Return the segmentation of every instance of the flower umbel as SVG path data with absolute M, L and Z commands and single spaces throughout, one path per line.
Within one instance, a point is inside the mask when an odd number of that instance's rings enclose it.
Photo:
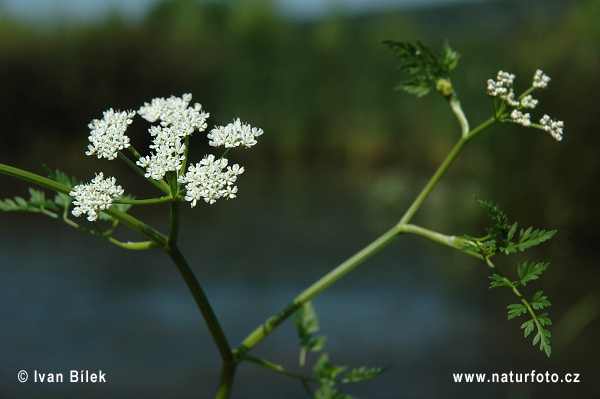
M 112 160 L 117 156 L 117 152 L 125 148 L 129 147 L 129 139 L 125 134 L 126 129 L 132 122 L 135 115 L 135 111 L 130 111 L 116 112 L 111 108 L 103 113 L 104 116 L 102 120 L 95 119 L 87 126 L 92 130 L 88 138 L 91 144 L 88 147 L 87 155 L 97 154 L 97 158 L 105 158 Z
M 111 177 L 105 179 L 101 171 L 90 183 L 82 184 L 75 186 L 69 194 L 74 199 L 72 204 L 76 207 L 71 211 L 74 216 L 78 217 L 82 214 L 87 214 L 88 221 L 95 221 L 98 216 L 98 212 L 109 208 L 113 202 L 113 198 L 117 197 L 123 194 L 123 190 L 121 186 L 117 186 L 115 178 Z
M 169 185 L 162 183 L 157 186 L 177 200 L 184 199 L 191 202 L 193 208 L 200 198 L 211 205 L 221 198 L 235 198 L 238 189 L 235 185 L 238 176 L 244 172 L 244 168 L 237 164 L 228 167 L 229 161 L 225 156 L 232 147 L 241 147 L 250 148 L 257 143 L 256 138 L 263 134 L 263 130 L 241 122 L 239 118 L 225 126 L 216 126 L 208 135 L 212 147 L 224 146 L 226 150 L 224 155 L 217 159 L 214 155 L 207 155 L 199 163 L 189 166 L 187 171 L 182 170 L 184 164 L 187 164 L 187 138 L 195 131 L 204 131 L 207 127 L 206 121 L 209 116 L 198 102 L 191 106 L 192 95 L 188 93 L 180 97 L 154 98 L 150 103 L 146 103 L 137 111 L 115 112 L 112 108 L 104 112 L 103 120 L 93 120 L 89 125 L 91 131 L 88 155 L 95 154 L 113 160 L 121 149 L 130 147 L 129 139 L 124 133 L 131 123 L 136 113 L 153 124 L 148 130 L 152 137 L 151 154 L 142 157 L 133 148 L 129 148 L 137 159 L 136 164 L 145 170 L 144 176 L 148 179 L 162 180 L 168 172 L 174 172 L 169 178 Z M 76 217 L 86 213 L 90 221 L 96 220 L 99 212 L 109 208 L 114 198 L 123 194 L 123 189 L 116 185 L 114 177 L 104 179 L 104 174 L 100 173 L 89 183 L 75 186 L 70 193 L 75 207 L 72 212 Z M 185 184 L 185 191 L 181 191 L 179 184 Z
M 534 76 L 532 86 L 537 89 L 542 89 L 546 88 L 551 79 L 548 75 L 544 74 L 542 70 L 538 69 L 535 73 Z
M 192 98 L 191 94 L 184 94 L 181 98 L 172 96 L 168 99 L 160 98 L 153 99 L 151 104 L 145 103 L 138 112 L 143 118 L 151 122 L 161 121 L 159 126 L 153 126 L 148 130 L 154 138 L 153 144 L 149 147 L 155 151 L 149 156 L 138 159 L 137 164 L 146 169 L 145 177 L 150 177 L 156 180 L 162 179 L 166 172 L 179 171 L 185 158 L 185 145 L 182 141 L 196 130 L 203 131 L 207 128 L 206 120 L 210 115 L 203 111 L 201 106 L 198 102 L 192 107 L 187 107 Z
M 548 115 L 544 115 L 540 120 L 540 125 L 536 124 L 531 125 L 531 117 L 529 113 L 522 112 L 523 109 L 535 109 L 539 101 L 533 98 L 529 93 L 536 89 L 542 89 L 546 88 L 551 79 L 548 75 L 544 74 L 542 70 L 538 68 L 534 75 L 532 86 L 525 92 L 516 98 L 514 93 L 513 86 L 515 75 L 501 70 L 497 75 L 497 80 L 489 79 L 487 82 L 487 91 L 488 95 L 494 98 L 494 106 L 496 106 L 496 98 L 500 98 L 504 103 L 495 117 L 503 121 L 511 121 L 517 124 L 527 127 L 531 126 L 545 131 L 551 135 L 556 141 L 561 141 L 563 136 L 564 121 L 553 121 Z M 506 104 L 513 109 L 510 113 L 510 119 L 506 118 L 507 114 L 504 112 Z
M 530 118 L 530 114 L 528 113 L 524 114 L 520 111 L 516 109 L 515 109 L 511 112 L 510 116 L 512 120 L 516 123 L 526 127 L 529 127 L 531 124 Z
M 186 185 L 186 191 L 185 200 L 190 201 L 193 208 L 196 204 L 197 200 L 204 199 L 206 203 L 214 204 L 218 198 L 235 198 L 238 188 L 233 185 L 237 179 L 237 176 L 244 172 L 244 168 L 235 163 L 232 167 L 227 166 L 229 161 L 225 158 L 215 159 L 214 155 L 206 155 L 203 160 L 195 165 L 190 165 L 186 174 L 180 177 L 178 181 Z
M 239 146 L 249 148 L 257 143 L 256 138 L 257 137 L 263 134 L 263 130 L 259 128 L 254 128 L 247 124 L 241 122 L 239 118 L 225 126 L 218 126 L 212 129 L 207 136 L 210 140 L 209 145 L 216 147 L 225 146 L 225 148 L 231 148 Z
M 546 114 L 540 119 L 540 123 L 543 129 L 548 133 L 557 141 L 561 141 L 563 137 L 563 133 L 564 123 L 563 121 L 554 121 Z

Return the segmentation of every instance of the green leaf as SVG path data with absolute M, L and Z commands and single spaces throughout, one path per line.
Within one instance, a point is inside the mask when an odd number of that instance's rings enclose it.
M 387 368 L 373 368 L 359 367 L 361 368 L 356 368 L 347 373 L 344 378 L 339 382 L 344 383 L 349 383 L 358 382 L 373 378 L 381 374 L 387 370 Z
M 550 263 L 538 263 L 536 264 L 532 263 L 528 265 L 526 261 L 522 264 L 518 264 L 518 271 L 520 282 L 524 287 L 527 282 L 538 279 L 542 272 L 544 272 L 548 267 Z
M 514 225 L 509 225 L 507 215 L 500 210 L 498 206 L 492 202 L 481 200 L 475 197 L 478 203 L 487 211 L 493 222 L 492 228 L 486 229 L 490 237 L 493 242 L 493 246 L 490 246 L 495 252 L 496 248 L 501 251 L 505 249 L 508 243 L 508 236 L 513 229 Z
M 396 88 L 421 97 L 429 93 L 433 87 L 442 93 L 445 97 L 449 97 L 452 93 L 449 77 L 449 72 L 456 67 L 459 57 L 458 53 L 451 49 L 447 41 L 438 57 L 426 46 L 420 42 L 413 44 L 408 42 L 389 40 L 382 42 L 387 45 L 396 52 L 400 59 L 399 70 L 414 76 L 413 78 L 401 82 Z M 435 83 L 442 79 L 446 80 L 449 87 L 438 87 Z
M 504 286 L 510 287 L 517 283 L 515 282 L 510 282 L 506 280 L 504 276 L 496 273 L 489 277 L 490 279 L 494 280 L 490 285 L 490 289 L 493 288 Z
M 323 349 L 326 337 L 313 337 L 312 334 L 320 330 L 318 317 L 311 302 L 306 302 L 296 313 L 293 320 L 297 330 L 298 335 L 300 339 L 300 345 L 308 350 L 313 352 L 322 350 Z
M 314 377 L 321 380 L 323 379 L 327 380 L 334 381 L 337 376 L 347 370 L 348 366 L 338 366 L 332 365 L 329 361 L 329 356 L 327 353 L 323 353 L 318 360 L 313 369 L 314 373 Z
M 542 309 L 545 307 L 551 306 L 551 303 L 548 301 L 546 296 L 542 296 L 543 293 L 544 292 L 540 291 L 535 294 L 530 303 L 530 304 L 533 308 L 537 310 Z
M 533 319 L 530 320 L 522 324 L 521 329 L 525 329 L 524 334 L 525 337 L 529 336 L 529 335 L 533 330 L 535 326 L 535 320 Z
M 440 58 L 440 68 L 443 72 L 447 74 L 451 71 L 457 66 L 460 55 L 450 47 L 447 40 L 444 44 Z
M 551 353 L 551 350 L 549 338 L 551 337 L 551 335 L 549 331 L 545 329 L 541 328 L 539 328 L 537 333 L 533 340 L 533 345 L 535 346 L 539 341 L 540 345 L 540 350 L 544 350 L 547 356 L 550 357 Z
M 506 308 L 510 309 L 508 313 L 508 319 L 512 319 L 521 315 L 527 312 L 527 306 L 523 304 L 512 304 Z

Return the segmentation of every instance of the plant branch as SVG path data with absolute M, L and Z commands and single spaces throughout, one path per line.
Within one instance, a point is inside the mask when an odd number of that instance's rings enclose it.
M 175 245 L 165 249 L 177 267 L 192 294 L 210 332 L 224 363 L 232 363 L 234 359 L 231 349 L 220 324 L 212 307 L 201 286 L 189 265 L 177 246 Z
M 301 293 L 291 302 L 277 313 L 269 318 L 242 341 L 234 350 L 234 355 L 236 359 L 240 359 L 267 336 L 271 332 L 301 307 L 325 289 L 334 283 L 381 249 L 400 234 L 399 227 L 395 226 L 324 276 Z

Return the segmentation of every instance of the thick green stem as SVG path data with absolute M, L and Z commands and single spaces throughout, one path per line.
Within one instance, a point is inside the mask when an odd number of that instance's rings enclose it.
M 222 367 L 220 379 L 218 388 L 217 393 L 215 399 L 228 399 L 230 395 L 237 366 L 237 362 L 224 362 Z
M 174 262 L 192 294 L 210 332 L 224 363 L 230 363 L 234 360 L 231 349 L 219 322 L 210 303 L 197 279 L 189 265 L 177 246 L 167 247 L 166 251 Z

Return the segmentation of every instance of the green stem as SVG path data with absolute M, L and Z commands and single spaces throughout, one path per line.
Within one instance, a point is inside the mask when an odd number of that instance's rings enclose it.
M 173 200 L 170 204 L 170 229 L 167 243 L 168 247 L 172 247 L 176 246 L 176 243 L 178 238 L 180 214 L 179 202 L 177 200 Z
M 213 339 L 219 351 L 224 363 L 233 363 L 234 358 L 231 349 L 214 311 L 200 284 L 189 265 L 177 246 L 172 246 L 165 249 L 177 267 L 187 285 L 195 300 L 197 305 L 200 310 Z
M 268 369 L 288 376 L 302 380 L 314 382 L 319 382 L 319 380 L 313 377 L 305 376 L 305 375 L 293 372 L 286 369 L 282 366 L 261 358 L 250 355 L 246 355 L 240 360 L 246 360 L 264 367 Z
M 284 321 L 293 314 L 303 305 L 381 249 L 399 235 L 410 230 L 411 233 L 422 235 L 444 245 L 450 245 L 446 237 L 442 235 L 416 226 L 408 225 L 409 221 L 420 207 L 468 141 L 496 122 L 495 118 L 491 118 L 461 137 L 461 138 L 404 215 L 398 224 L 324 276 L 305 290 L 286 306 L 276 314 L 267 319 L 263 324 L 247 336 L 233 351 L 236 359 L 241 359 L 253 348 Z M 471 255 L 478 256 L 472 252 Z
M 261 326 L 256 329 L 239 344 L 234 351 L 235 358 L 240 359 L 290 316 L 296 312 L 303 305 L 363 262 L 384 247 L 397 236 L 400 232 L 396 225 L 381 236 L 341 264 L 324 276 L 301 293 L 291 302 L 279 312 L 265 321 Z
M 230 395 L 237 366 L 237 362 L 224 362 L 222 367 L 220 379 L 218 388 L 216 396 L 216 399 L 228 399 Z
M 461 127 L 462 137 L 466 137 L 470 130 L 468 121 L 463 111 L 459 100 L 457 95 L 453 92 L 449 99 L 449 104 L 451 108 L 458 120 Z
M 465 135 L 463 135 L 445 159 L 432 177 L 408 209 L 399 222 L 399 225 L 405 225 L 409 222 L 447 170 L 456 158 L 466 143 L 478 134 L 496 122 L 495 118 L 491 118 Z
M 164 246 L 168 239 L 163 235 L 146 224 L 126 213 L 120 211 L 114 208 L 110 208 L 102 212 L 104 212 L 155 242 L 159 246 Z M 71 188 L 55 181 L 27 171 L 2 164 L 0 164 L 0 173 L 15 177 L 55 191 L 61 193 L 68 194 L 71 192 Z
M 167 202 L 172 200 L 172 198 L 170 195 L 166 196 L 165 196 L 157 198 L 143 199 L 121 200 L 115 200 L 114 203 L 117 204 L 121 204 L 142 205 L 155 204 Z
M 144 171 L 136 164 L 132 161 L 120 151 L 118 153 L 119 158 L 125 162 L 129 166 L 137 173 L 143 177 L 152 184 L 165 193 L 170 193 L 169 188 L 167 184 L 163 181 L 157 181 L 150 177 L 146 177 Z M 136 153 L 139 160 L 139 154 L 130 146 L 129 148 L 135 157 Z
M 397 226 L 401 233 L 406 233 L 420 236 L 442 245 L 455 249 L 456 249 L 483 260 L 485 258 L 480 253 L 473 251 L 465 251 L 461 249 L 467 240 L 453 235 L 445 235 L 416 225 L 408 224 Z

